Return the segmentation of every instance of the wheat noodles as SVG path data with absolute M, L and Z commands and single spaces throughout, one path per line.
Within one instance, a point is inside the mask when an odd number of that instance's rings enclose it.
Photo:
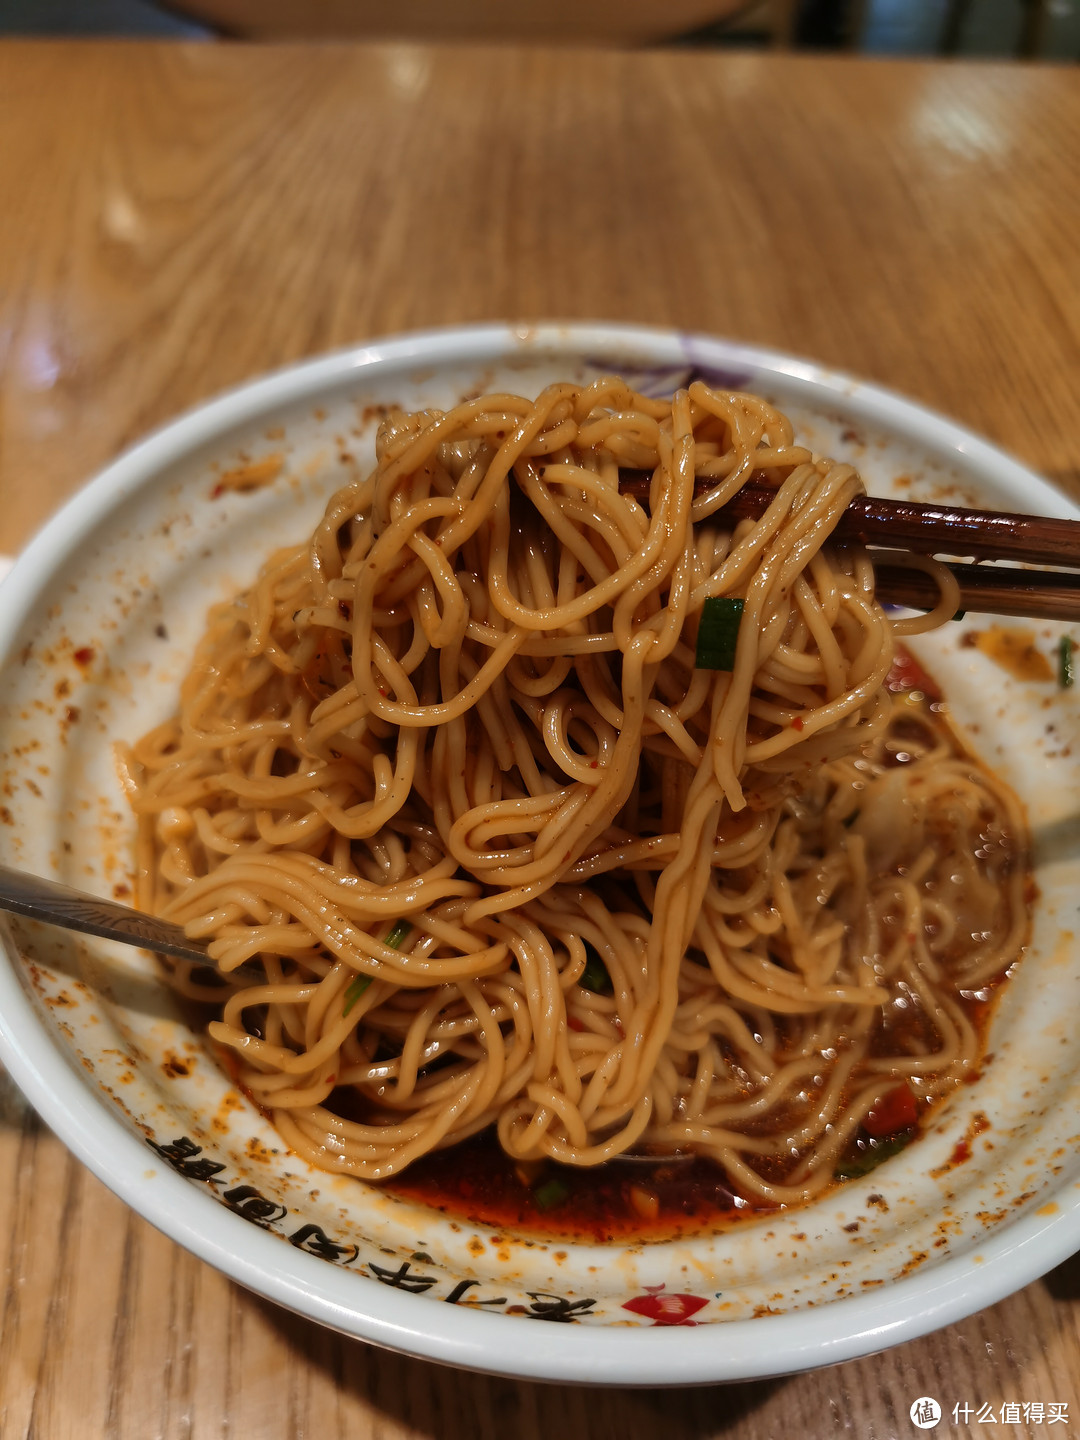
M 976 1060 L 977 1038 L 960 996 L 997 978 L 1024 941 L 1022 819 L 1014 798 L 961 751 L 931 716 L 885 689 L 897 633 L 938 623 L 956 610 L 956 585 L 938 565 L 942 601 L 928 618 L 890 622 L 876 602 L 866 553 L 829 548 L 830 531 L 860 483 L 855 471 L 796 445 L 790 422 L 762 400 L 693 383 L 669 401 L 646 398 L 610 376 L 591 385 L 553 384 L 535 400 L 488 394 L 443 413 L 391 414 L 380 429 L 375 473 L 335 495 L 309 544 L 274 555 L 248 593 L 214 610 L 182 692 L 180 713 L 124 753 L 125 777 L 139 821 L 140 904 L 211 940 L 217 985 L 181 972 L 177 983 L 221 1005 L 210 1032 L 292 1149 L 323 1167 L 384 1180 L 423 1154 L 493 1126 L 510 1156 L 590 1166 L 641 1147 L 713 1156 L 739 1194 L 757 1202 L 790 1203 L 818 1193 L 868 1112 L 901 1077 L 926 1104 L 960 1080 Z M 696 632 L 707 597 L 744 601 L 732 670 L 696 668 Z M 751 475 L 776 487 L 766 515 L 727 531 L 714 514 Z M 654 472 L 647 505 L 619 492 L 620 465 Z

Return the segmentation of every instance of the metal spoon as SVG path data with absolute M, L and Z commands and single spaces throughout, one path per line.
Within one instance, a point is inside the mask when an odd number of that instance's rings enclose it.
M 206 941 L 188 938 L 181 927 L 111 900 L 103 899 L 38 876 L 0 865 L 0 908 L 60 927 L 162 952 L 198 963 L 207 964 Z

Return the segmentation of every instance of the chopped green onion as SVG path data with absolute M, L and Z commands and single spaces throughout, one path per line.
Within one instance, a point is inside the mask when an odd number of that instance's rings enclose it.
M 726 597 L 707 597 L 704 602 L 697 638 L 695 661 L 696 668 L 729 671 L 733 671 L 738 637 L 745 600 Z
M 962 621 L 966 616 L 966 610 L 961 609 L 954 614 L 952 618 L 953 621 Z
M 1074 643 L 1070 635 L 1062 635 L 1059 641 L 1058 650 L 1058 675 L 1060 687 L 1064 689 L 1072 687 L 1074 678 L 1073 667 L 1073 657 Z
M 603 994 L 610 993 L 613 987 L 609 973 L 602 959 L 593 946 L 586 942 L 587 961 L 578 982 L 582 987 L 595 993 Z
M 413 926 L 406 920 L 398 920 L 382 942 L 389 948 L 398 949 L 411 932 Z
M 870 1140 L 863 1149 L 858 1150 L 841 1161 L 835 1169 L 835 1177 L 842 1180 L 858 1178 L 869 1173 L 886 1160 L 902 1151 L 914 1137 L 914 1130 L 892 1136 L 884 1140 Z
M 373 981 L 371 976 L 359 975 L 351 981 L 345 992 L 345 1002 L 343 1014 L 346 1017 Z M 398 920 L 384 938 L 382 943 L 389 948 L 398 949 L 412 930 L 412 924 L 406 920 Z
M 371 976 L 361 974 L 355 977 L 349 984 L 345 992 L 345 1000 L 343 1015 L 347 1016 L 351 1010 L 360 999 L 372 982 Z
M 539 1210 L 550 1210 L 560 1205 L 568 1198 L 570 1193 L 569 1188 L 565 1182 L 557 1177 L 553 1177 L 540 1184 L 533 1192 L 533 1200 Z

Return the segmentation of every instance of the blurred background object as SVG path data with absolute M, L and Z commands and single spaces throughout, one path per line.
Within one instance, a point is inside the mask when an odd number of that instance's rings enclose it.
M 147 0 L 0 0 L 0 33 L 84 36 L 91 35 L 128 35 L 152 38 L 197 38 L 211 34 L 207 28 Z
M 89 35 L 96 34 L 261 40 L 303 38 L 401 39 L 638 45 L 663 44 L 857 50 L 876 54 L 1013 56 L 1071 61 L 1080 57 L 1080 0 L 396 0 L 392 5 L 383 0 L 176 0 L 166 5 L 147 0 L 0 0 L 0 33 Z

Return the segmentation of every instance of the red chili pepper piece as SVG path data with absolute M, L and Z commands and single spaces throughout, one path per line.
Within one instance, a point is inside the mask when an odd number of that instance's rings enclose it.
M 868 1113 L 863 1121 L 863 1127 L 871 1137 L 878 1139 L 893 1135 L 912 1128 L 916 1125 L 918 1116 L 917 1103 L 910 1086 L 905 1082 L 890 1090 Z

